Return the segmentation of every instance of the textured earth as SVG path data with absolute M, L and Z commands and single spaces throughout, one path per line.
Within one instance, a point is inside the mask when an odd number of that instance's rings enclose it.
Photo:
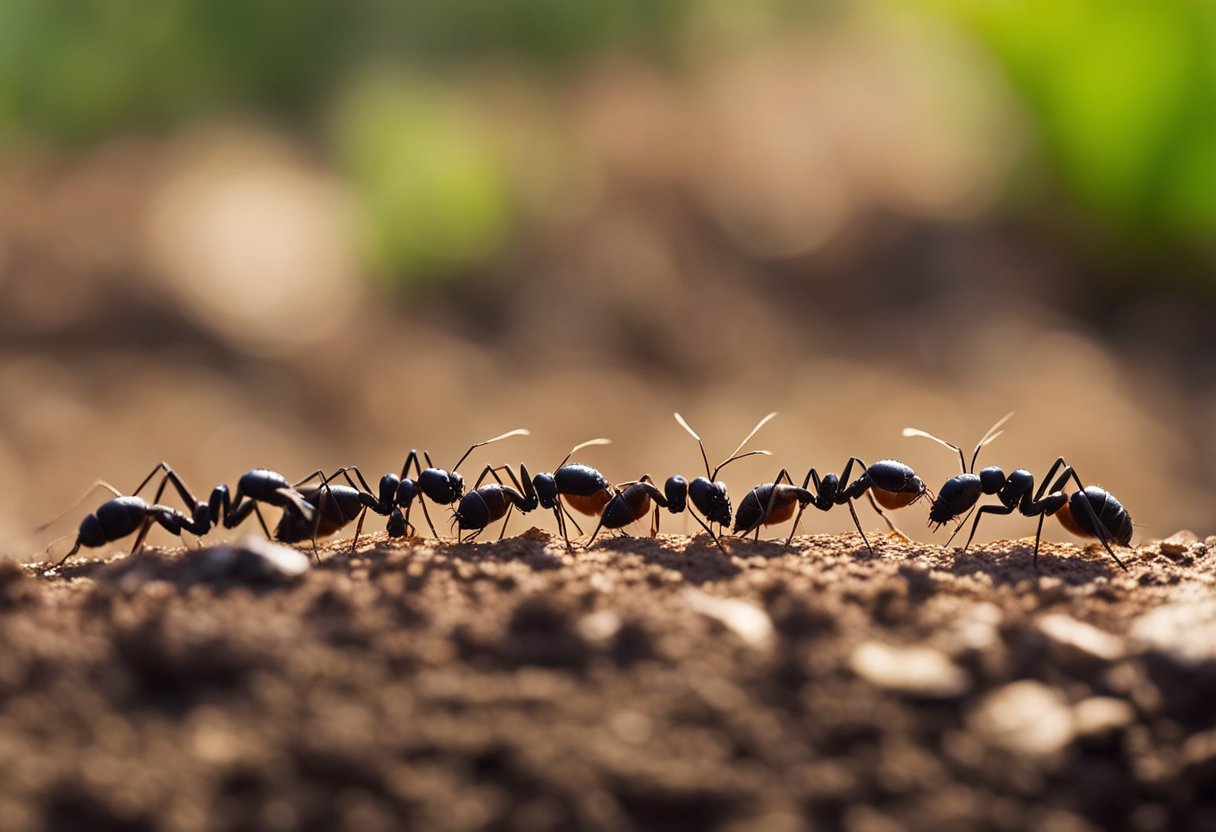
M 1216 544 L 1185 533 L 1125 551 L 1126 574 L 1100 548 L 1046 543 L 1035 571 L 1029 541 L 998 541 L 967 552 L 879 537 L 872 556 L 855 535 L 799 537 L 788 552 L 777 543 L 728 542 L 726 556 L 705 537 L 613 538 L 570 554 L 540 530 L 494 544 L 394 544 L 375 538 L 354 555 L 335 543 L 311 567 L 305 554 L 252 539 L 217 547 L 77 561 L 58 571 L 0 562 L 0 812 L 3 830 L 663 829 L 1035 830 L 1043 831 L 1216 829 Z

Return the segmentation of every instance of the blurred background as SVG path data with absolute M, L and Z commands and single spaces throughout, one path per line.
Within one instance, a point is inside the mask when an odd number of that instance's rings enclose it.
M 157 460 L 169 460 L 199 493 L 261 465 L 297 478 L 317 468 L 359 463 L 371 478 L 398 467 L 411 446 L 450 466 L 470 443 L 522 425 L 534 434 L 477 452 L 462 469 L 470 476 L 491 460 L 551 471 L 572 444 L 603 434 L 616 444 L 579 455 L 614 480 L 699 473 L 699 452 L 670 416 L 681 410 L 719 459 L 770 409 L 781 413 L 755 440 L 775 457 L 741 461 L 724 476 L 738 498 L 778 468 L 839 470 L 849 454 L 904 459 L 936 489 L 959 465 L 943 448 L 899 435 L 910 424 L 969 447 L 1005 411 L 1018 414 L 980 461 L 1042 472 L 1061 453 L 1130 508 L 1141 540 L 1189 527 L 1208 533 L 1216 484 L 1216 338 L 1216 3 L 1191 0 L 1086 0 L 843 2 L 624 0 L 411 3 L 304 0 L 111 0 L 66 4 L 11 0 L 0 6 L 0 553 L 29 559 L 103 500 L 99 493 L 47 534 L 33 531 L 99 477 L 130 490 Z M 1033 520 L 991 520 L 982 538 L 1033 535 Z M 847 511 L 807 517 L 807 532 L 850 529 Z M 901 512 L 903 529 L 926 541 L 926 505 Z M 512 528 L 552 523 L 538 514 Z

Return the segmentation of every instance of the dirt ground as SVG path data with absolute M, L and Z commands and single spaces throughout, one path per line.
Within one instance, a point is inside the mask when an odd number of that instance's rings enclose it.
M 1023 830 L 1216 829 L 1216 539 L 1183 534 L 1125 551 L 1126 574 L 1100 548 L 1045 543 L 1036 573 L 1029 541 L 998 541 L 967 552 L 879 537 L 871 556 L 855 535 L 802 537 L 787 552 L 777 543 L 727 542 L 727 557 L 705 537 L 613 538 L 570 554 L 544 532 L 533 530 L 498 543 L 393 545 L 375 537 L 353 556 L 336 543 L 310 568 L 299 554 L 259 542 L 72 562 L 59 573 L 0 562 L 0 815 L 4 830 L 663 829 Z

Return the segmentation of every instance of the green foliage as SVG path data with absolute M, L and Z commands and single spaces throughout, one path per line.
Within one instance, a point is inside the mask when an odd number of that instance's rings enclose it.
M 968 23 L 995 54 L 1028 107 L 1044 147 L 1060 179 L 1082 205 L 1125 231 L 1149 236 L 1179 234 L 1209 238 L 1216 229 L 1216 4 L 1208 0 L 1037 0 L 975 3 L 951 1 L 933 4 Z
M 362 207 L 362 237 L 366 255 L 380 274 L 399 279 L 430 279 L 477 263 L 493 252 L 506 236 L 511 215 L 505 169 L 485 129 L 452 98 L 421 82 L 382 78 L 363 82 L 346 101 L 339 115 L 339 151 L 344 169 Z

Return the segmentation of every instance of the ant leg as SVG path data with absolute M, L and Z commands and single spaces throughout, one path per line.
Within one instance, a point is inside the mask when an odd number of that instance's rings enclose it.
M 799 502 L 799 506 L 792 525 L 791 530 L 783 546 L 783 551 L 789 548 L 792 539 L 795 534 L 802 515 L 808 503 Z M 811 482 L 813 473 L 817 481 L 818 479 L 817 471 L 816 473 L 813 468 L 805 475 L 801 488 L 806 491 L 808 484 Z
M 877 502 L 870 490 L 866 490 L 866 496 L 872 507 L 887 526 L 890 531 L 905 538 L 909 537 L 894 524 L 890 518 Z
M 1074 471 L 1070 467 L 1068 471 L 1080 489 L 1080 498 L 1078 502 L 1084 507 L 1087 517 L 1100 540 L 1107 551 L 1121 568 L 1125 571 L 1129 571 L 1126 566 L 1117 556 L 1109 544 L 1106 532 L 1091 504 L 1088 497 Z
M 418 456 L 415 449 L 411 449 L 405 460 L 400 477 L 401 480 L 407 479 L 410 466 L 413 465 L 416 471 L 420 474 L 422 469 L 418 462 Z
M 268 539 L 273 540 L 273 536 L 270 532 L 258 505 L 257 501 L 251 501 L 252 508 L 258 519 L 260 524 L 264 531 Z
M 438 540 L 440 539 L 434 527 L 426 507 L 426 502 L 420 494 L 418 500 L 418 501 L 423 511 L 424 515 L 429 527 L 432 531 L 433 539 Z
M 144 479 L 131 494 L 133 496 L 138 496 L 140 492 L 148 485 L 158 472 L 171 472 L 171 469 L 165 461 L 158 462 Z M 163 478 L 160 486 L 161 490 L 158 494 L 163 492 L 164 484 Z M 159 496 L 153 500 L 153 504 L 159 501 Z
M 872 547 L 864 533 L 853 505 L 853 501 L 851 499 L 846 502 L 854 523 L 870 554 L 873 556 L 874 552 Z
M 149 516 L 144 522 L 134 543 L 130 554 L 133 555 L 140 553 L 147 535 L 153 525 L 154 519 Z
M 958 533 L 965 525 L 975 511 L 977 509 L 973 506 L 971 510 L 965 515 L 961 521 L 957 524 L 955 529 L 947 540 L 945 546 L 949 546 L 952 541 Z
M 558 499 L 559 505 L 566 516 L 575 527 L 580 535 L 584 533 L 574 516 L 565 505 L 560 502 L 560 495 Z
M 353 554 L 357 549 L 357 545 L 366 516 L 367 512 L 367 507 L 364 507 L 359 516 L 354 537 L 351 546 L 351 553 Z
M 979 508 L 972 526 L 970 534 L 963 548 L 964 553 L 970 546 L 976 533 L 980 520 L 984 514 L 1007 515 L 1012 514 L 1016 509 L 1016 507 L 1006 507 L 1003 505 L 987 505 Z M 1041 531 L 1042 520 L 1046 513 L 1040 513 L 1040 529 Z M 1037 538 L 1036 540 L 1036 558 L 1037 556 Z M 964 524 L 967 518 L 964 518 Z
M 569 539 L 560 505 L 558 505 L 553 508 L 559 531 L 562 535 L 568 551 L 572 551 L 572 548 Z
M 1037 568 L 1037 560 L 1043 523 L 1047 515 L 1045 513 L 1039 515 L 1039 521 L 1036 536 L 1033 558 L 1033 565 L 1036 570 Z
M 586 548 L 590 548 L 599 532 L 602 526 L 603 518 L 602 512 L 599 521 L 593 533 L 586 544 Z
M 704 529 L 724 555 L 728 554 L 722 544 L 718 536 L 716 536 L 710 527 L 696 513 L 690 504 L 686 513 L 691 516 Z
M 504 538 L 505 532 L 511 516 L 511 514 L 514 509 L 514 504 L 512 503 L 508 508 L 498 539 L 500 541 Z

